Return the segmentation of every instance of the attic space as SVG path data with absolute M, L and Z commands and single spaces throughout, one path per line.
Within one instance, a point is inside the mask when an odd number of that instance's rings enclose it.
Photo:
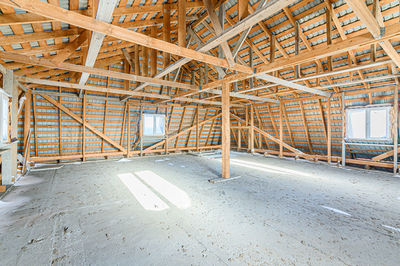
M 0 265 L 399 265 L 400 258 L 399 98 L 400 78 L 400 4 L 397 0 L 98 0 L 0 0 Z

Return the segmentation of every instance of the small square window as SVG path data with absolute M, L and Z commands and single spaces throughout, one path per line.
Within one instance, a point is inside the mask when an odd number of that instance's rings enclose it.
M 153 114 L 144 114 L 143 117 L 143 135 L 146 136 L 164 136 L 165 134 L 165 115 Z
M 390 125 L 390 106 L 370 106 L 366 107 L 362 107 L 352 108 L 346 109 L 346 139 L 369 140 L 391 140 Z

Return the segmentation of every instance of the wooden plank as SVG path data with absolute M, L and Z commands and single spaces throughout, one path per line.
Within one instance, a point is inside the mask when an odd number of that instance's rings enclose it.
M 157 50 L 154 49 L 150 49 L 150 76 L 152 77 L 156 75 L 157 71 Z M 155 27 L 151 27 L 151 33 L 152 37 L 157 38 L 156 28 Z
M 282 158 L 283 156 L 283 122 L 282 109 L 282 105 L 280 105 L 279 110 L 280 119 L 279 122 L 279 157 Z
M 399 102 L 398 97 L 400 82 L 398 78 L 396 80 L 396 85 L 394 91 L 394 116 L 393 123 L 392 127 L 394 128 L 393 145 L 393 149 L 395 155 L 396 154 L 397 155 L 393 157 L 393 174 L 396 175 L 398 170 L 398 155 L 397 157 L 398 151 L 398 134 L 399 126 L 398 122 L 399 122 L 398 116 L 399 112 Z M 395 67 L 393 65 L 393 72 L 395 71 Z
M 28 135 L 30 134 L 31 126 L 31 98 L 32 98 L 31 94 L 31 90 L 28 90 L 25 94 L 26 100 L 25 98 L 25 103 L 24 122 L 24 150 L 26 150 L 28 145 L 29 147 L 30 145 L 31 144 L 27 142 L 28 140 Z
M 331 98 L 328 98 L 327 103 L 327 134 L 328 132 L 327 141 L 327 155 L 328 163 L 331 163 L 332 157 L 332 146 L 332 140 L 331 123 Z
M 185 47 L 186 45 L 186 0 L 178 0 L 178 45 L 181 47 Z
M 86 92 L 83 93 L 82 104 L 82 161 L 86 161 L 86 123 L 87 125 L 86 118 Z M 61 103 L 60 106 L 62 106 Z
M 259 79 L 260 79 L 278 84 L 291 88 L 307 92 L 314 94 L 319 95 L 326 97 L 330 97 L 331 93 L 323 91 L 322 91 L 312 88 L 307 87 L 296 83 L 266 74 L 255 75 Z
M 230 88 L 229 84 L 225 84 L 222 88 L 222 178 L 230 178 L 230 122 L 230 112 L 229 108 L 230 102 L 229 90 Z
M 249 14 L 248 8 L 249 4 L 249 0 L 238 0 L 238 19 L 241 20 L 247 17 Z

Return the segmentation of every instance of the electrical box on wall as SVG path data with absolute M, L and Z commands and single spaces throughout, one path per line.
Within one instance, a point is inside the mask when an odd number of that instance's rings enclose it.
M 5 144 L 9 142 L 8 130 L 9 120 L 9 96 L 4 90 L 0 88 L 0 144 Z

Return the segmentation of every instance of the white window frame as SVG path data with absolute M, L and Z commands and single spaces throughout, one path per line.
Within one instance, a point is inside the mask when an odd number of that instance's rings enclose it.
M 144 113 L 142 118 L 143 124 L 143 136 L 146 137 L 161 137 L 165 136 L 165 114 L 156 114 Z M 149 133 L 145 132 L 145 123 L 146 117 L 152 117 L 153 123 L 153 133 L 151 134 L 147 134 Z M 157 117 L 162 117 L 162 120 L 164 124 L 163 127 L 163 132 L 160 134 L 156 134 L 157 122 Z
M 353 140 L 378 141 L 391 141 L 392 139 L 391 128 L 391 112 L 392 106 L 390 105 L 372 105 L 370 106 L 364 106 L 352 107 L 346 108 L 346 135 L 345 139 L 348 140 Z M 365 138 L 361 138 L 349 137 L 350 118 L 349 111 L 351 111 L 352 110 L 365 110 L 366 114 L 365 129 L 366 130 L 365 134 Z M 371 137 L 370 127 L 371 121 L 371 111 L 375 111 L 373 110 L 385 110 L 387 115 L 386 116 L 386 137 L 379 138 L 373 137 Z
M 9 140 L 8 132 L 9 116 L 9 105 L 8 107 L 9 101 L 9 96 L 4 90 L 0 88 L 0 144 L 6 144 Z

